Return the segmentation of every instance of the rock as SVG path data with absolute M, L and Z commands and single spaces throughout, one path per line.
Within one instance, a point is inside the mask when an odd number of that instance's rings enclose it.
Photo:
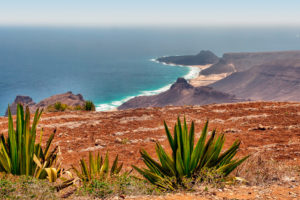
M 228 128 L 230 129 L 226 129 L 225 128 L 224 133 L 236 133 L 240 132 L 240 130 L 232 128 Z
M 103 149 L 104 147 L 99 145 L 98 146 L 90 147 L 89 147 L 85 149 L 80 150 L 80 152 L 93 151 L 100 150 L 98 149 Z
M 69 106 L 76 106 L 81 105 L 81 106 L 85 104 L 85 101 L 82 95 L 80 94 L 78 94 L 76 95 L 69 91 L 69 92 L 61 94 L 55 95 L 52 96 L 41 101 L 37 104 L 34 106 L 37 108 L 46 108 L 51 105 L 56 104 L 54 103 L 60 102 Z
M 28 96 L 23 96 L 20 95 L 16 96 L 16 97 L 14 101 L 10 106 L 10 110 L 13 116 L 14 114 L 15 116 L 17 109 L 17 104 L 19 103 L 23 105 L 24 107 L 29 106 L 27 107 L 31 108 L 35 105 L 37 104 L 32 100 L 32 98 Z M 8 114 L 8 110 L 7 108 L 5 115 L 6 117 Z
M 122 143 L 122 139 L 118 137 L 115 139 L 116 144 L 117 143 Z
M 263 130 L 270 130 L 273 128 L 269 126 L 264 126 L 260 124 L 259 123 L 258 127 L 252 128 L 247 129 L 250 131 L 259 130 L 265 131 Z
M 102 145 L 102 146 L 106 146 L 103 140 L 99 139 L 96 139 L 95 142 L 95 146 Z
M 53 105 L 58 102 L 60 102 L 63 104 L 74 107 L 79 105 L 82 106 L 85 104 L 85 100 L 81 94 L 76 95 L 69 91 L 69 92 L 52 96 L 43 100 L 36 104 L 32 99 L 31 97 L 27 96 L 22 96 L 18 95 L 15 100 L 11 105 L 10 107 L 12 115 L 16 115 L 17 104 L 20 103 L 24 105 L 22 106 L 28 106 L 30 110 L 31 113 L 35 112 L 37 108 L 39 108 L 44 109 L 51 105 Z M 7 110 L 5 116 L 7 116 L 8 112 Z

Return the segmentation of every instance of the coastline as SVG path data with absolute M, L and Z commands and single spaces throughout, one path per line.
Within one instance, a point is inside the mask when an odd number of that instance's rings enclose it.
M 187 80 L 192 86 L 196 87 L 209 85 L 230 75 L 229 73 L 218 74 L 208 75 L 200 75 L 200 72 L 205 69 L 209 68 L 213 64 L 201 65 L 180 65 L 173 63 L 169 63 L 161 62 L 156 59 L 150 59 L 151 62 L 155 62 L 164 65 L 172 66 L 177 67 L 182 67 L 189 68 L 189 71 L 183 78 Z M 147 90 L 143 91 L 136 95 L 130 96 L 128 96 L 120 100 L 118 100 L 108 103 L 104 103 L 96 105 L 96 111 L 108 112 L 117 111 L 119 106 L 133 98 L 140 96 L 150 96 L 159 94 L 166 91 L 170 89 L 170 88 L 173 83 L 164 86 L 158 89 L 152 90 Z
M 212 66 L 214 64 L 200 65 L 178 65 L 174 63 L 168 63 L 157 61 L 157 59 L 152 59 L 152 61 L 166 65 L 173 66 L 186 67 L 190 68 L 190 72 L 185 76 L 182 78 L 185 78 L 191 85 L 195 87 L 204 86 L 211 84 L 224 78 L 225 78 L 231 74 L 232 73 L 226 73 L 207 75 L 202 75 L 199 73 L 203 70 L 208 68 Z M 192 69 L 195 73 L 197 70 L 197 74 L 193 74 Z M 194 75 L 189 76 L 190 73 L 191 73 Z
M 102 112 L 106 112 L 117 111 L 119 106 L 131 99 L 138 96 L 150 96 L 159 94 L 168 90 L 169 90 L 171 86 L 174 82 L 154 90 L 146 90 L 139 93 L 138 95 L 128 96 L 122 99 L 106 103 L 97 104 L 96 107 L 96 111 Z M 182 77 L 184 78 L 190 82 L 198 78 L 200 74 L 201 70 L 202 70 L 210 66 L 205 65 L 203 66 L 201 65 L 178 65 L 171 63 L 166 63 L 157 61 L 157 59 L 150 59 L 149 61 L 158 63 L 164 65 L 172 66 L 177 67 L 182 67 L 189 68 L 189 72 L 185 75 Z

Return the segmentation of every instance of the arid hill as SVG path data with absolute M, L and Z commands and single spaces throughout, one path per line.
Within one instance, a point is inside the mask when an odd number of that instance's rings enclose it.
M 300 51 L 283 51 L 281 52 L 267 52 L 245 53 L 225 53 L 221 59 L 220 58 L 219 62 L 213 65 L 209 68 L 202 71 L 201 70 L 201 74 L 206 75 L 213 74 L 228 73 L 239 72 L 247 70 L 254 66 L 273 63 L 284 60 L 288 62 L 289 61 L 298 60 L 300 57 Z
M 221 80 L 210 85 L 208 85 L 214 88 L 214 89 L 235 95 L 241 98 L 249 98 L 253 100 L 265 100 L 288 101 L 300 101 L 300 59 L 296 59 L 292 60 L 288 60 L 276 61 L 266 64 L 255 66 L 247 70 L 239 72 L 234 73 L 227 77 Z
M 132 99 L 119 106 L 118 109 L 122 110 L 123 109 L 133 108 L 152 107 L 160 107 L 174 105 L 178 106 L 187 105 L 202 105 L 216 103 L 223 103 L 243 101 L 242 99 L 237 99 L 234 95 L 230 95 L 213 89 L 214 88 L 204 86 L 200 87 L 194 87 L 188 83 L 184 78 L 178 78 L 176 82 L 172 85 L 170 89 L 162 93 L 156 95 L 150 96 L 139 96 Z
M 44 128 L 44 143 L 55 128 L 57 132 L 53 142 L 60 147 L 64 165 L 67 169 L 72 164 L 78 165 L 79 159 L 87 156 L 89 151 L 95 152 L 100 151 L 103 155 L 108 150 L 111 156 L 118 154 L 120 159 L 125 165 L 125 169 L 130 170 L 130 164 L 143 165 L 138 151 L 142 148 L 146 149 L 151 155 L 155 157 L 155 142 L 160 141 L 164 147 L 169 148 L 163 125 L 163 119 L 172 128 L 178 115 L 185 116 L 189 125 L 191 120 L 195 120 L 195 133 L 198 138 L 206 120 L 210 119 L 209 132 L 216 128 L 218 133 L 224 132 L 226 137 L 225 148 L 228 148 L 230 144 L 237 139 L 241 139 L 241 148 L 237 157 L 251 154 L 251 159 L 246 164 L 246 172 L 238 171 L 237 175 L 247 178 L 251 183 L 238 186 L 228 186 L 223 189 L 210 189 L 206 191 L 203 187 L 203 192 L 195 193 L 171 194 L 164 197 L 147 196 L 143 197 L 128 197 L 128 199 L 159 199 L 163 198 L 169 200 L 179 199 L 192 200 L 217 199 L 299 199 L 300 184 L 299 171 L 293 175 L 293 170 L 300 166 L 300 102 L 289 103 L 283 102 L 246 102 L 200 106 L 184 106 L 157 108 L 136 109 L 108 112 L 88 112 L 82 111 L 47 113 L 43 114 L 38 129 Z M 0 133 L 6 133 L 8 124 L 6 117 L 0 117 Z

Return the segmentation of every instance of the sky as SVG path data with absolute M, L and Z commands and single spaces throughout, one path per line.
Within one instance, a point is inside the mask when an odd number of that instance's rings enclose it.
M 25 25 L 78 26 L 174 26 L 225 25 L 277 25 L 300 26 L 300 0 L 146 0 L 48 0 L 0 0 L 0 25 Z

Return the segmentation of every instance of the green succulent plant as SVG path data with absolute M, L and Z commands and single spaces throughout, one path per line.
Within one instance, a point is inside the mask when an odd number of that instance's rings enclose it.
M 14 130 L 13 120 L 11 112 L 8 106 L 8 137 L 5 137 L 2 133 L 0 136 L 0 172 L 9 173 L 15 175 L 24 175 L 31 176 L 42 179 L 49 178 L 49 180 L 54 182 L 59 174 L 60 168 L 57 162 L 58 155 L 58 148 L 56 147 L 50 152 L 50 147 L 54 137 L 55 133 L 51 134 L 44 149 L 41 145 L 42 137 L 42 131 L 41 131 L 39 143 L 35 143 L 36 141 L 36 133 L 37 125 L 39 121 L 43 111 L 36 110 L 31 128 L 30 125 L 30 112 L 27 106 L 25 113 L 22 105 L 18 103 L 17 107 L 16 124 Z
M 221 153 L 225 140 L 224 133 L 216 137 L 216 130 L 213 130 L 209 138 L 206 143 L 208 124 L 208 120 L 203 129 L 200 138 L 194 146 L 195 137 L 194 122 L 192 122 L 191 127 L 189 131 L 185 119 L 182 127 L 179 116 L 176 125 L 175 123 L 174 131 L 174 135 L 172 136 L 166 123 L 164 121 L 165 131 L 172 151 L 172 155 L 168 155 L 160 143 L 156 143 L 156 153 L 159 159 L 159 163 L 155 160 L 143 149 L 140 151 L 143 161 L 147 168 L 139 168 L 133 165 L 133 168 L 139 172 L 146 180 L 164 190 L 175 190 L 179 187 L 186 187 L 183 181 L 187 178 L 195 180 L 200 176 L 203 168 L 215 169 L 217 173 L 221 173 L 225 176 L 229 175 L 233 170 L 250 156 L 243 157 L 242 159 L 234 159 L 240 145 L 240 143 L 237 139 L 228 150 L 222 153 Z
M 76 167 L 72 166 L 72 168 L 80 179 L 84 182 L 88 182 L 94 179 L 105 179 L 109 176 L 113 176 L 119 174 L 123 166 L 123 163 L 119 165 L 118 162 L 118 155 L 116 156 L 112 166 L 109 170 L 109 158 L 108 151 L 106 154 L 104 160 L 103 158 L 98 151 L 97 155 L 93 156 L 92 152 L 89 152 L 89 159 L 88 166 L 83 158 L 80 161 L 80 166 L 81 170 L 78 170 Z

